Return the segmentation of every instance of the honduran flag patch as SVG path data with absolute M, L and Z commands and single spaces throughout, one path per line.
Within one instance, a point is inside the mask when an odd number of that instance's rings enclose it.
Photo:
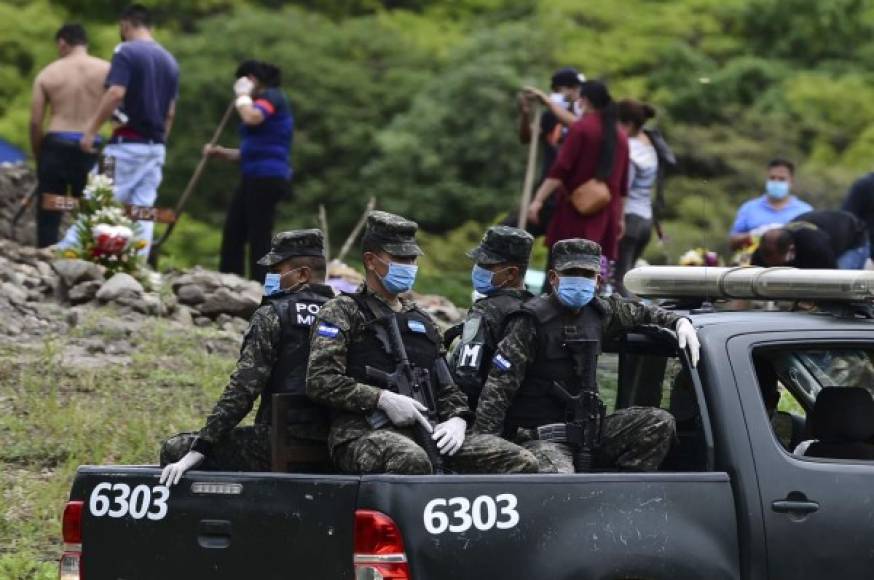
M 426 328 L 423 322 L 416 320 L 408 320 L 408 327 L 412 332 L 421 333 L 426 333 Z
M 339 332 L 339 328 L 329 324 L 323 322 L 318 325 L 317 331 L 318 335 L 324 337 L 333 339 L 337 336 Z
M 507 360 L 504 356 L 497 352 L 493 359 L 493 363 L 499 370 L 504 371 L 508 371 L 512 366 L 509 360 Z

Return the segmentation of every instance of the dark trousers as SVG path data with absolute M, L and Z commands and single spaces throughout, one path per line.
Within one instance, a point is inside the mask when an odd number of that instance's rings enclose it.
M 619 254 L 615 270 L 615 282 L 614 286 L 619 293 L 626 296 L 628 295 L 623 283 L 624 275 L 633 267 L 644 251 L 651 238 L 653 224 L 652 220 L 644 218 L 635 214 L 625 214 L 625 229 L 623 237 L 619 240 Z
M 70 194 L 80 198 L 87 181 L 88 174 L 97 161 L 97 155 L 84 153 L 76 142 L 57 137 L 49 133 L 43 140 L 38 161 L 38 194 L 51 193 L 61 195 Z M 59 238 L 59 228 L 64 212 L 42 210 L 41 195 L 37 199 L 37 247 L 44 247 L 57 243 Z
M 267 271 L 265 267 L 257 265 L 257 261 L 269 252 L 275 217 L 276 204 L 290 194 L 290 185 L 288 180 L 279 178 L 248 178 L 244 177 L 231 202 L 224 226 L 219 271 L 245 276 L 245 251 L 247 244 L 249 251 L 249 278 L 262 282 Z

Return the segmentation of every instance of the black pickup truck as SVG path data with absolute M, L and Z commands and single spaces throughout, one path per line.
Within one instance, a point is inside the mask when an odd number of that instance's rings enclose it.
M 546 579 L 809 579 L 874 577 L 874 462 L 866 461 L 866 449 L 874 449 L 874 413 L 855 396 L 874 387 L 874 321 L 852 309 L 821 312 L 717 311 L 704 307 L 687 312 L 701 336 L 702 358 L 696 370 L 691 368 L 671 332 L 641 329 L 604 348 L 616 371 L 600 378 L 612 408 L 651 404 L 670 410 L 677 418 L 678 436 L 661 470 L 655 473 L 606 472 L 566 475 L 461 476 L 354 476 L 330 474 L 190 472 L 173 489 L 158 485 L 158 466 L 82 466 L 77 473 L 64 515 L 65 550 L 60 562 L 61 579 L 116 580 L 192 578 L 421 579 L 541 578 Z M 823 389 L 838 396 L 818 398 Z

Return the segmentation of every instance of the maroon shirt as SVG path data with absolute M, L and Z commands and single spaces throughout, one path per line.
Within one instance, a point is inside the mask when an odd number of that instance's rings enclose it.
M 595 176 L 597 168 L 602 135 L 602 122 L 600 113 L 587 113 L 571 127 L 557 159 L 549 173 L 550 178 L 560 179 L 564 189 L 558 193 L 557 208 L 546 232 L 546 243 L 548 247 L 563 239 L 582 238 L 598 242 L 602 247 L 605 256 L 611 260 L 617 260 L 618 248 L 619 223 L 622 218 L 623 199 L 628 193 L 629 147 L 626 134 L 620 129 L 614 153 L 613 170 L 607 182 L 611 195 L 611 202 L 597 214 L 582 217 L 574 208 L 570 201 L 568 193 Z

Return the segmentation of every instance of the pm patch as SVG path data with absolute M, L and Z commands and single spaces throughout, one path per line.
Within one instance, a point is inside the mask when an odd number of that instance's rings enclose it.
M 338 335 L 340 330 L 338 327 L 323 322 L 318 324 L 317 333 L 320 336 L 328 338 L 333 339 Z
M 408 320 L 408 327 L 412 332 L 421 333 L 426 333 L 426 328 L 423 322 L 416 320 Z
M 512 366 L 509 360 L 499 353 L 497 353 L 493 359 L 493 363 L 495 367 L 504 372 L 508 371 Z

